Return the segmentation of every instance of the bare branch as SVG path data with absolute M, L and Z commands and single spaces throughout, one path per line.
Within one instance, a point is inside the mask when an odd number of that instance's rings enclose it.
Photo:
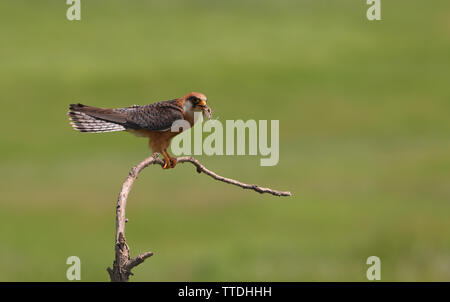
M 151 252 L 145 252 L 131 259 L 130 256 L 130 251 L 125 239 L 125 224 L 128 220 L 125 215 L 127 200 L 131 188 L 141 171 L 150 165 L 155 164 L 164 165 L 164 162 L 159 158 L 157 152 L 150 157 L 146 158 L 137 165 L 131 169 L 125 181 L 119 194 L 116 209 L 116 225 L 115 248 L 115 260 L 113 264 L 113 269 L 107 268 L 111 281 L 128 281 L 132 269 L 154 254 Z M 279 191 L 263 187 L 253 184 L 246 184 L 239 181 L 221 176 L 207 169 L 199 161 L 192 157 L 177 157 L 177 163 L 183 163 L 188 162 L 193 164 L 197 169 L 197 173 L 203 173 L 219 181 L 238 186 L 244 189 L 250 189 L 262 194 L 267 193 L 277 196 L 291 196 L 290 192 Z
M 131 270 L 131 269 L 145 261 L 148 257 L 153 256 L 153 253 L 151 252 L 144 252 L 135 257 L 129 261 L 126 267 L 127 270 Z
M 246 184 L 239 181 L 221 176 L 209 170 L 201 164 L 199 161 L 192 157 L 181 157 L 177 159 L 178 163 L 190 162 L 197 168 L 197 172 L 200 173 L 202 172 L 209 176 L 210 176 L 216 180 L 224 182 L 230 184 L 238 186 L 244 189 L 249 189 L 253 190 L 262 194 L 267 193 L 277 196 L 291 196 L 291 192 L 286 192 L 274 190 L 269 188 L 261 187 L 255 184 Z M 163 163 L 161 159 L 161 166 Z
M 121 282 L 128 281 L 131 274 L 131 269 L 141 263 L 147 258 L 154 254 L 151 252 L 146 252 L 130 260 L 130 253 L 128 245 L 126 244 L 125 233 L 125 224 L 128 220 L 126 217 L 126 206 L 129 193 L 134 182 L 137 178 L 141 170 L 143 169 L 156 160 L 156 156 L 152 156 L 144 160 L 131 169 L 125 181 L 119 194 L 116 209 L 116 224 L 115 247 L 115 260 L 113 264 L 113 269 L 108 267 L 107 270 L 110 276 L 111 281 L 116 282 Z

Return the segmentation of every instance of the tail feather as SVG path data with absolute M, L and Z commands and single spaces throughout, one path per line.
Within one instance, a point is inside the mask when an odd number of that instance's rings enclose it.
M 110 121 L 104 120 L 88 114 L 90 110 L 96 110 L 98 113 L 98 109 L 103 110 L 107 110 L 98 108 L 86 106 L 81 104 L 71 104 L 68 114 L 72 127 L 76 130 L 83 132 L 97 133 L 106 132 L 122 131 L 127 129 L 123 125 Z

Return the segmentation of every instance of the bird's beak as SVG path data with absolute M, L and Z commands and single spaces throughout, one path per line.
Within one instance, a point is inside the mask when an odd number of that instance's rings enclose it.
M 206 102 L 203 100 L 201 101 L 197 104 L 201 107 L 205 107 L 206 106 Z

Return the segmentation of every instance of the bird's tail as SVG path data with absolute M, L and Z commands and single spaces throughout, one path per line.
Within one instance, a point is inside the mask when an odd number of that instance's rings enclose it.
M 87 106 L 80 104 L 71 104 L 69 110 L 67 114 L 71 122 L 72 127 L 77 130 L 81 132 L 99 133 L 103 132 L 107 132 L 122 131 L 126 129 L 121 123 L 121 118 L 120 114 L 114 112 L 110 109 L 105 109 Z

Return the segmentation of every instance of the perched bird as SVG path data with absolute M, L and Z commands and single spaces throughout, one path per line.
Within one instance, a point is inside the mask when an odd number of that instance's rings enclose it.
M 73 128 L 81 132 L 99 133 L 104 132 L 127 131 L 137 136 L 149 138 L 149 145 L 153 153 L 158 152 L 164 157 L 164 162 L 163 169 L 173 168 L 176 164 L 176 158 L 171 157 L 168 153 L 167 150 L 173 137 L 183 131 L 171 132 L 171 126 L 177 120 L 184 120 L 188 121 L 192 128 L 194 124 L 194 112 L 202 112 L 203 116 L 211 119 L 211 110 L 207 105 L 207 99 L 204 94 L 196 92 L 192 92 L 180 98 L 141 106 L 135 105 L 123 108 L 115 108 L 107 109 L 88 106 L 80 104 L 70 104 L 68 114 Z

